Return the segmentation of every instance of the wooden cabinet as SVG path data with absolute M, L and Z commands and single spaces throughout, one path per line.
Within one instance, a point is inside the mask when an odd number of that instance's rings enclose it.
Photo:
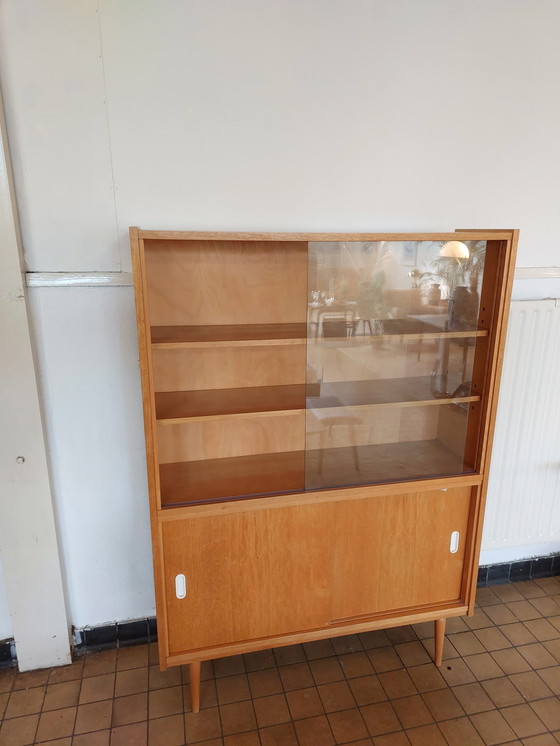
M 201 660 L 300 641 L 425 620 L 437 621 L 436 662 L 440 662 L 445 618 L 472 612 L 484 502 L 517 235 L 516 231 L 464 231 L 453 234 L 234 234 L 145 231 L 134 228 L 130 232 L 134 263 L 161 666 L 190 663 L 195 681 Z

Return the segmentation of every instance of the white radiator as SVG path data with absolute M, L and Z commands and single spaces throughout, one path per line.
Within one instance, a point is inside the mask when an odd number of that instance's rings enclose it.
M 509 561 L 528 556 L 560 551 L 560 301 L 554 300 L 514 301 L 511 307 L 488 493 L 482 549 L 481 564 Z M 509 552 L 495 552 L 509 548 Z

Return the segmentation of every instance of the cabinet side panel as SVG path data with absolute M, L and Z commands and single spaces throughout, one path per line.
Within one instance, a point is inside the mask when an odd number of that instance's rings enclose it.
M 485 395 L 482 403 L 484 407 L 478 457 L 483 480 L 479 493 L 479 506 L 475 516 L 473 533 L 472 560 L 470 567 L 470 576 L 466 585 L 466 600 L 469 605 L 469 614 L 474 613 L 478 563 L 482 538 L 482 531 L 488 481 L 488 476 L 496 418 L 500 380 L 505 350 L 506 337 L 515 267 L 519 230 L 511 231 L 511 240 L 499 242 L 488 242 L 489 247 L 493 245 L 500 248 L 500 260 L 497 272 L 499 280 L 496 286 L 496 295 L 493 309 L 492 330 L 489 341 L 491 351 L 487 372 Z
M 155 411 L 152 370 L 150 330 L 149 330 L 143 241 L 139 237 L 137 228 L 130 228 L 130 234 L 135 296 L 143 406 L 148 486 L 149 494 L 156 605 L 157 618 L 161 622 L 158 637 L 160 660 L 164 663 L 167 657 L 167 642 L 165 618 L 165 590 L 162 583 L 163 571 L 160 530 L 157 519 L 157 513 L 160 506 L 159 487 L 159 476 L 155 418 Z
M 168 607 L 168 631 L 171 654 L 208 647 L 300 631 L 324 626 L 329 621 L 332 578 L 332 558 L 334 522 L 334 506 L 323 504 L 257 511 L 248 510 L 236 514 L 163 522 L 163 529 Z M 186 575 L 187 597 L 179 600 L 174 591 L 175 577 L 179 573 Z
M 398 495 L 378 496 L 355 502 L 341 502 L 337 504 L 336 527 L 335 579 L 333 605 L 333 621 L 411 607 L 457 601 L 460 597 L 466 536 L 472 489 L 465 487 L 445 491 L 415 492 Z M 460 536 L 458 552 L 450 553 L 451 533 L 458 530 Z
M 152 326 L 257 324 L 306 322 L 307 243 L 301 242 L 219 241 L 156 241 L 147 242 L 146 259 L 150 305 L 150 322 Z

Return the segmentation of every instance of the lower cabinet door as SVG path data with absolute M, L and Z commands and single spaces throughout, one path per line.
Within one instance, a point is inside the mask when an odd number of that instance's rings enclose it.
M 334 504 L 309 505 L 252 510 L 174 520 L 165 519 L 161 522 L 169 650 L 170 654 L 312 629 L 326 625 L 331 618 L 332 578 L 336 508 Z
M 456 601 L 460 598 L 471 495 L 471 487 L 374 497 L 337 503 L 336 518 L 336 546 L 334 564 L 333 621 L 420 606 Z

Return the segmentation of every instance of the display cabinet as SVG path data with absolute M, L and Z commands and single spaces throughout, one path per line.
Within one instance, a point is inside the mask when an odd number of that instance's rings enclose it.
M 440 665 L 446 618 L 473 612 L 482 520 L 517 237 L 517 231 L 464 231 L 436 234 L 267 234 L 148 231 L 131 228 L 137 310 L 161 666 L 190 663 L 194 711 L 198 709 L 201 660 L 378 628 L 431 620 L 436 624 L 436 663 Z

